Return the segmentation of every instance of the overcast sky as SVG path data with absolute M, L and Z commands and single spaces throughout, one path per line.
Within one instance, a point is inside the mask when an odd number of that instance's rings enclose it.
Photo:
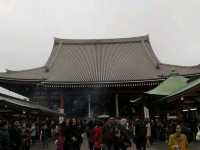
M 149 34 L 153 49 L 161 62 L 180 65 L 195 65 L 200 64 L 200 0 L 0 0 L 0 70 L 9 69 L 20 70 L 35 67 L 43 66 L 49 56 L 52 49 L 54 37 L 75 39 L 96 38 L 118 38 L 139 36 Z

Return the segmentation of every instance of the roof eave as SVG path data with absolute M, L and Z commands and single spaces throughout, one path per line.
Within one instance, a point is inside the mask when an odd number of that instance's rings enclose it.
M 122 38 L 106 39 L 68 39 L 54 38 L 54 44 L 61 44 L 59 43 L 66 44 L 104 44 L 108 43 L 106 44 L 113 43 L 119 43 L 134 42 L 148 41 L 149 40 L 149 36 L 148 35 L 144 35 L 144 36 L 133 37 L 129 38 Z
M 4 80 L 9 81 L 16 81 L 29 82 L 41 82 L 47 80 L 44 78 L 37 79 L 31 78 L 29 79 L 17 78 L 4 77 L 0 77 L 0 81 Z

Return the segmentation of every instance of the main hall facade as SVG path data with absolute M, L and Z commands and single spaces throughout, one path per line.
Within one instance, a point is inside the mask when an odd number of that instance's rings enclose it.
M 107 113 L 113 116 L 121 116 L 133 113 L 136 111 L 140 111 L 139 107 L 135 107 L 133 112 L 133 104 L 129 102 L 140 96 L 145 92 L 157 86 L 160 82 L 169 77 L 172 71 L 175 71 L 177 74 L 189 77 L 196 77 L 200 75 L 200 65 L 190 67 L 165 64 L 161 63 L 156 56 L 153 50 L 148 36 L 141 36 L 141 37 L 114 39 L 89 39 L 85 40 L 69 39 L 55 39 L 54 42 L 53 49 L 49 58 L 44 66 L 27 70 L 18 71 L 8 70 L 4 73 L 0 73 L 0 85 L 11 90 L 19 93 L 31 98 L 34 101 L 47 106 L 50 108 L 55 109 L 63 108 L 67 116 L 85 116 L 92 117 L 100 114 Z

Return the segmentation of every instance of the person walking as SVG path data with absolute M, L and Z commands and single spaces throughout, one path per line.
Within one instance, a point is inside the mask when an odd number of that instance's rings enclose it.
M 168 150 L 188 150 L 188 141 L 186 135 L 181 133 L 181 126 L 178 124 L 176 127 L 176 131 L 175 133 L 170 135 L 168 145 Z
M 58 135 L 55 142 L 56 146 L 56 150 L 64 150 L 64 145 L 65 139 L 64 135 L 62 131 L 61 130 L 58 134 Z
M 150 143 L 151 139 L 151 125 L 149 120 L 147 120 L 146 127 L 147 134 L 146 135 L 146 139 L 147 147 L 150 147 L 151 145 L 151 141 Z
M 24 139 L 23 144 L 24 142 L 23 146 L 23 150 L 30 150 L 31 140 L 31 136 L 30 129 L 27 127 L 24 133 L 23 141 Z
M 10 150 L 10 140 L 8 130 L 8 126 L 6 121 L 0 121 L 0 150 Z
M 32 144 L 35 144 L 36 142 L 36 127 L 35 123 L 32 123 L 31 128 L 31 136 Z
M 108 121 L 104 123 L 102 130 L 102 136 L 103 146 L 103 150 L 114 150 L 114 131 L 115 125 L 114 125 L 116 121 L 114 120 L 116 119 L 111 118 L 107 120 Z
M 64 150 L 80 150 L 80 147 L 82 142 L 81 131 L 79 127 L 79 125 L 76 120 L 75 118 L 74 118 L 70 120 L 68 125 L 65 131 L 65 143 Z
M 200 141 L 200 125 L 197 126 L 196 141 Z
M 20 150 L 20 148 L 22 144 L 22 134 L 20 126 L 19 121 L 15 121 L 13 125 L 12 123 L 10 130 L 9 128 L 10 142 L 11 150 Z
M 48 143 L 49 131 L 47 126 L 48 125 L 44 123 L 41 130 L 40 135 L 40 139 L 43 145 L 43 148 L 46 148 L 44 147 L 48 148 Z
M 94 137 L 95 133 L 94 129 L 94 125 L 93 121 L 90 121 L 87 126 L 87 134 L 88 138 L 89 150 L 93 150 L 94 146 Z
M 139 150 L 146 150 L 146 143 L 147 129 L 144 121 L 140 120 L 138 120 L 136 121 L 135 132 L 135 139 L 136 149 Z
M 94 129 L 94 134 L 95 132 L 94 139 L 94 150 L 101 150 L 102 148 L 102 126 L 100 122 L 98 122 L 97 121 L 96 126 Z

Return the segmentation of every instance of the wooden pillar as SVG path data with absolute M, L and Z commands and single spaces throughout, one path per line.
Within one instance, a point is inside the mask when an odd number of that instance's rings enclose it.
M 115 111 L 116 115 L 115 113 L 116 117 L 119 117 L 119 97 L 118 99 L 119 95 L 117 94 L 115 94 Z
M 88 95 L 88 118 L 92 118 L 91 111 L 91 95 Z
M 60 96 L 60 107 L 59 112 L 63 114 L 64 114 L 64 97 L 62 93 Z M 62 117 L 61 115 L 59 118 L 59 123 L 63 123 L 64 119 L 63 115 Z
M 64 97 L 61 93 L 60 98 L 60 112 L 63 113 L 64 113 Z

